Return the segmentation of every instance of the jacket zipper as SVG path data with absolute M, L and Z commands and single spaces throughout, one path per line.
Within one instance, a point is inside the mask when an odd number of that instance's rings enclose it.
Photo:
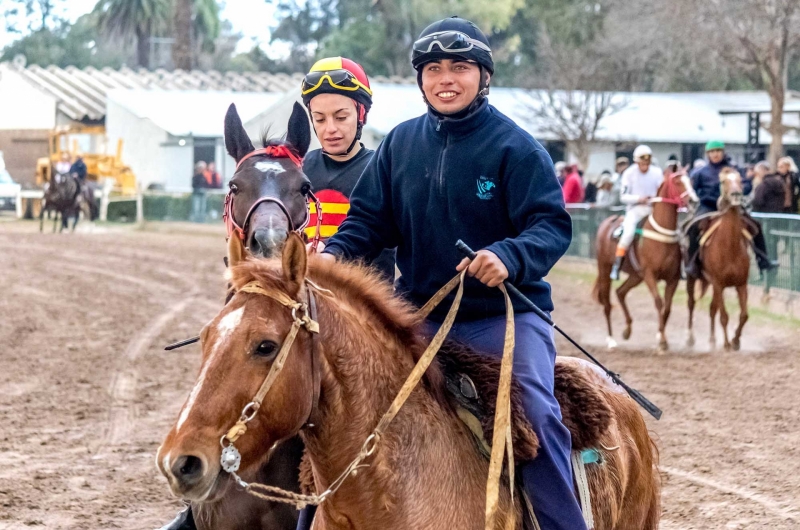
M 449 134 L 445 131 L 445 145 L 440 154 L 438 163 L 437 172 L 437 191 L 440 196 L 444 196 L 444 175 L 443 171 L 446 152 L 449 142 Z M 436 127 L 436 132 L 440 131 L 443 120 L 439 120 Z

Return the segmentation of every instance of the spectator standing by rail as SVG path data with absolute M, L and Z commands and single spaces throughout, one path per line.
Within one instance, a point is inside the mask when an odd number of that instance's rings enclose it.
M 771 168 L 768 162 L 762 160 L 754 167 L 754 181 L 755 187 L 751 204 L 753 211 L 760 213 L 784 213 L 786 190 L 783 178 L 779 174 L 771 172 Z
M 584 192 L 582 182 L 577 165 L 573 164 L 566 168 L 566 176 L 563 185 L 563 194 L 565 203 L 569 204 L 580 203 L 584 201 Z
M 619 197 L 619 188 L 615 185 L 611 170 L 605 170 L 601 173 L 597 188 L 598 186 L 596 202 L 596 206 L 602 208 L 609 208 L 620 204 Z
M 206 207 L 208 183 L 205 174 L 208 168 L 207 164 L 203 161 L 199 161 L 195 164 L 194 173 L 192 180 L 192 207 L 190 220 L 194 222 L 205 222 Z
M 777 169 L 777 174 L 781 177 L 785 190 L 783 213 L 798 214 L 798 201 L 800 198 L 800 177 L 798 174 L 798 169 L 792 157 L 787 156 L 778 160 Z
M 206 169 L 203 173 L 207 184 L 207 189 L 222 189 L 222 184 L 221 179 L 219 174 L 216 170 L 215 161 L 208 161 Z

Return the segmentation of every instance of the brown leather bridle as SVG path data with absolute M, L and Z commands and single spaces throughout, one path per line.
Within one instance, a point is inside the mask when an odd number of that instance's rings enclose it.
M 286 218 L 290 230 L 304 236 L 304 231 L 310 220 L 310 207 L 313 200 L 318 213 L 314 237 L 311 240 L 311 248 L 316 251 L 321 238 L 322 212 L 321 203 L 311 190 L 307 191 L 308 201 L 306 207 L 306 213 L 304 221 L 296 228 L 288 209 L 278 197 L 263 196 L 254 202 L 249 209 L 241 226 L 235 221 L 233 206 L 234 194 L 232 189 L 225 196 L 223 212 L 223 221 L 226 227 L 228 239 L 233 235 L 245 243 L 251 218 L 256 209 L 263 203 L 272 203 L 278 206 Z M 236 167 L 237 171 L 245 161 L 252 157 L 261 155 L 273 158 L 289 158 L 298 168 L 302 168 L 302 158 L 293 153 L 286 145 L 276 145 L 254 150 L 239 160 Z

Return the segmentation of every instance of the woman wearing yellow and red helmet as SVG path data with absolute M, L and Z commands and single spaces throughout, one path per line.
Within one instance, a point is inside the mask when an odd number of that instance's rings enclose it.
M 334 234 L 345 218 L 350 206 L 349 198 L 361 174 L 374 154 L 373 150 L 367 148 L 359 141 L 372 101 L 372 90 L 367 76 L 362 67 L 350 59 L 339 57 L 318 60 L 304 78 L 301 89 L 303 101 L 309 112 L 315 132 L 323 149 L 308 152 L 304 159 L 303 168 L 313 187 L 315 194 L 322 204 L 323 216 L 321 234 L 324 239 Z M 372 264 L 389 279 L 394 279 L 394 251 L 385 251 Z M 309 227 L 316 226 L 316 209 L 312 206 L 312 217 Z M 309 237 L 313 236 L 314 228 L 309 228 Z
M 302 81 L 302 98 L 311 115 L 315 131 L 322 145 L 324 154 L 341 158 L 358 151 L 360 136 L 372 103 L 372 93 L 366 73 L 358 63 L 344 57 L 332 57 L 317 61 Z M 339 122 L 340 126 L 332 126 Z

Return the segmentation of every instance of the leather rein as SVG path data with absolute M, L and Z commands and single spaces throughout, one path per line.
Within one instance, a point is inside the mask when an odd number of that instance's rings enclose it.
M 261 196 L 250 207 L 245 217 L 244 222 L 240 225 L 236 222 L 234 214 L 234 191 L 230 190 L 225 196 L 223 211 L 223 221 L 225 225 L 228 239 L 233 235 L 246 244 L 246 240 L 252 215 L 261 204 L 270 203 L 277 205 L 288 221 L 289 230 L 304 237 L 304 229 L 308 226 L 311 216 L 310 208 L 313 201 L 318 213 L 314 236 L 311 240 L 311 248 L 316 251 L 321 238 L 321 230 L 323 213 L 320 201 L 310 189 L 307 193 L 308 201 L 306 205 L 306 214 L 303 222 L 296 227 L 288 210 L 284 204 L 279 198 L 270 196 Z M 255 156 L 266 156 L 272 158 L 288 158 L 300 169 L 302 165 L 302 159 L 285 146 L 281 145 L 275 145 L 255 150 L 242 157 L 237 164 L 236 168 L 237 172 L 245 161 Z

